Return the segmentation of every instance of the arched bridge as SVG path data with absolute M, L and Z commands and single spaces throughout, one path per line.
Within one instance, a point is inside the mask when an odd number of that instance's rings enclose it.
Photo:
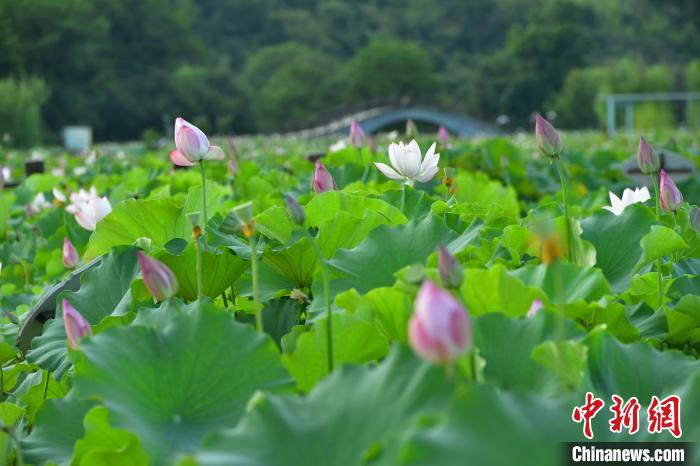
M 375 133 L 386 127 L 405 122 L 410 119 L 417 123 L 426 123 L 438 126 L 442 125 L 452 134 L 463 137 L 470 137 L 480 135 L 492 135 L 502 133 L 498 128 L 471 117 L 456 114 L 425 106 L 386 106 L 378 107 L 348 115 L 326 124 L 303 130 L 286 133 L 286 135 L 298 137 L 316 137 L 334 135 L 347 135 L 352 120 L 356 120 L 367 134 Z

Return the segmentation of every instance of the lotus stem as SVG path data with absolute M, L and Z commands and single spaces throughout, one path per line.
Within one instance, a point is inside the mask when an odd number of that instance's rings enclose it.
M 370 168 L 370 164 L 366 164 L 361 180 L 363 184 L 366 183 L 369 174 Z M 358 160 L 362 161 L 362 152 L 360 148 L 357 148 L 357 154 Z
M 206 196 L 206 173 L 203 161 L 199 162 L 202 184 L 202 207 L 203 221 L 204 231 L 206 232 L 208 218 Z
M 651 176 L 654 189 L 655 193 L 656 215 L 657 223 L 660 223 L 660 216 L 661 212 L 660 201 L 660 190 L 658 174 L 654 172 Z M 658 309 L 661 309 L 663 305 L 663 285 L 662 268 L 661 270 L 662 263 L 661 258 L 658 258 L 656 262 L 656 267 L 658 279 Z
M 557 158 L 557 167 L 562 188 L 563 204 L 563 209 L 565 220 L 565 232 L 567 239 L 567 256 L 570 262 L 577 262 L 573 256 L 571 225 L 568 208 L 568 197 L 567 180 L 562 163 L 561 158 Z
M 195 237 L 194 239 L 196 258 L 197 285 L 197 298 L 199 303 L 203 302 L 202 301 L 203 295 L 203 276 L 202 253 L 200 241 L 200 237 Z
M 255 312 L 256 329 L 260 332 L 264 330 L 263 326 L 262 313 L 259 302 L 259 287 L 258 278 L 259 273 L 258 269 L 257 246 L 257 236 L 254 232 L 250 239 L 251 255 L 251 271 L 252 277 L 253 301 Z
M 332 325 L 332 316 L 330 296 L 330 287 L 326 261 L 321 252 L 313 236 L 306 230 L 307 235 L 318 259 L 321 269 L 324 292 L 324 301 L 326 312 L 326 324 L 327 334 L 326 338 L 327 342 L 327 365 L 329 374 L 333 371 L 333 348 Z

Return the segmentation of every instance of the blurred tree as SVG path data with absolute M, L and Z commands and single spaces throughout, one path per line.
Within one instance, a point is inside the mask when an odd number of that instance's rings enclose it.
M 329 78 L 335 74 L 336 62 L 325 54 L 301 44 L 293 43 L 286 43 L 280 45 L 265 47 L 249 59 L 241 75 L 241 86 L 248 95 L 260 129 L 267 130 L 288 126 L 292 123 L 298 125 L 301 120 L 324 108 L 331 108 L 339 102 L 331 100 L 331 96 L 327 93 Z
M 6 133 L 10 135 L 13 144 L 22 147 L 34 146 L 41 143 L 42 124 L 41 117 L 41 108 L 49 96 L 49 89 L 41 79 L 30 78 L 20 81 L 13 79 L 0 80 L 0 137 Z
M 436 98 L 440 96 L 441 90 L 440 82 L 433 73 L 433 67 L 427 53 L 416 44 L 393 40 L 375 40 L 358 51 L 346 67 L 345 74 L 348 84 L 348 95 L 351 100 L 368 101 L 390 97 L 429 98 Z

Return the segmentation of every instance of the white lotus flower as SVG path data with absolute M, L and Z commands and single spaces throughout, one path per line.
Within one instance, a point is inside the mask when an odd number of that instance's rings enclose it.
M 349 146 L 346 139 L 340 139 L 334 143 L 329 146 L 329 152 L 334 153 L 342 150 Z
M 87 230 L 92 231 L 96 230 L 96 224 L 110 213 L 112 209 L 107 197 L 99 197 L 96 190 L 93 186 L 89 192 L 81 188 L 79 192 L 70 194 L 71 204 L 66 207 L 67 212 L 74 214 L 76 220 L 79 225 Z
M 412 140 L 409 144 L 405 145 L 402 142 L 390 144 L 388 150 L 390 160 L 393 168 L 383 163 L 375 163 L 378 169 L 386 176 L 392 179 L 400 180 L 405 179 L 406 184 L 412 186 L 416 180 L 423 182 L 427 182 L 434 178 L 438 170 L 439 154 L 435 153 L 436 143 L 432 144 L 421 161 L 421 151 L 416 141 Z
M 43 193 L 38 193 L 27 207 L 26 210 L 28 215 L 31 216 L 36 214 L 45 209 L 51 207 L 51 205 L 48 201 Z
M 645 202 L 651 198 L 648 188 L 644 187 L 642 188 L 635 188 L 634 191 L 629 188 L 625 188 L 621 199 L 611 191 L 609 191 L 611 206 L 604 206 L 603 208 L 611 212 L 617 216 L 621 215 L 625 208 L 630 205 L 637 203 L 641 203 Z

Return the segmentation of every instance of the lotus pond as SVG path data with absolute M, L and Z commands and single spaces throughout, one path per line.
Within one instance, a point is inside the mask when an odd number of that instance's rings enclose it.
M 103 147 L 84 157 L 53 151 L 30 153 L 0 148 L 5 182 L 20 180 L 0 191 L 0 354 L 1 370 L 0 463 L 16 465 L 229 465 L 254 466 L 451 465 L 562 465 L 564 442 L 586 441 L 584 406 L 587 392 L 606 403 L 591 420 L 590 432 L 596 441 L 700 441 L 700 189 L 697 174 L 657 176 L 653 150 L 668 149 L 700 163 L 700 138 L 690 133 L 649 134 L 649 148 L 631 136 L 609 139 L 595 133 L 551 133 L 548 125 L 540 128 L 539 148 L 534 134 L 467 140 L 441 138 L 432 150 L 433 135 L 403 138 L 401 147 L 382 135 L 369 144 L 359 135 L 320 156 L 308 157 L 324 142 L 277 139 L 243 139 L 219 149 L 186 125 L 177 150 Z M 611 429 L 613 395 L 639 401 L 639 429 Z M 622 165 L 639 151 L 649 188 L 623 194 L 624 188 L 642 188 L 627 177 Z M 654 399 L 668 401 L 673 395 L 681 402 L 676 417 L 653 428 Z M 22 164 L 28 158 L 43 158 L 46 171 L 24 178 Z M 651 179 L 661 179 L 660 209 Z

